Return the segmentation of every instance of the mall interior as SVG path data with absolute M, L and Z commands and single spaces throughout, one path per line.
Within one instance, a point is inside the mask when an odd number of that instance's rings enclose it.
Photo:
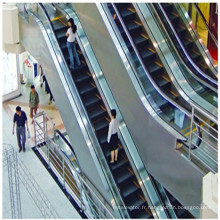
M 145 218 L 160 218 L 164 219 L 177 218 L 196 218 L 201 219 L 218 218 L 218 3 L 102 3 L 76 3 L 2 3 L 2 121 L 2 218 L 26 218 L 30 219 L 49 218 L 73 219 L 86 218 Z M 18 105 L 26 113 L 28 129 L 25 134 L 26 138 L 26 151 L 19 151 L 17 133 L 13 134 L 13 120 Z M 116 110 L 118 123 L 117 144 L 118 159 L 110 163 L 112 152 L 107 138 L 110 127 L 112 109 Z M 32 84 L 39 96 L 39 107 L 32 120 L 30 113 L 30 98 Z M 67 30 L 73 31 L 73 27 L 77 27 L 72 45 L 76 50 L 71 51 L 67 39 Z M 70 17 L 75 25 L 68 27 Z M 74 67 L 70 66 L 73 58 Z

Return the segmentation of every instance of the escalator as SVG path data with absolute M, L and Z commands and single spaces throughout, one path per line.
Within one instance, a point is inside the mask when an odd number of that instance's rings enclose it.
M 161 5 L 165 12 L 175 31 L 182 43 L 185 49 L 195 64 L 206 74 L 217 82 L 216 72 L 215 70 L 215 74 L 210 68 L 201 52 L 201 50 L 199 49 L 197 44 L 196 44 L 191 32 L 184 22 L 183 19 L 175 6 L 175 4 L 171 3 L 164 3 L 158 4 L 154 3 L 154 5 L 157 11 L 160 16 L 161 21 L 163 22 L 167 29 L 168 30 L 170 30 L 169 25 L 160 9 L 159 5 Z M 176 45 L 179 51 L 183 58 L 184 59 L 185 57 L 183 52 L 181 48 L 178 43 L 176 43 Z M 171 30 L 170 35 L 171 39 L 172 38 L 174 42 L 177 42 L 174 35 Z M 193 69 L 192 65 L 190 65 L 189 60 L 185 62 Z M 213 86 L 217 86 L 215 84 L 211 83 Z M 196 74 L 202 78 L 200 74 Z M 196 73 L 195 69 L 194 72 Z M 202 79 L 205 80 L 205 78 Z
M 106 109 L 104 103 L 98 90 L 96 84 L 88 67 L 84 57 L 82 53 L 78 44 L 76 44 L 77 52 L 81 61 L 82 65 L 78 68 L 71 70 L 71 75 L 74 81 L 88 115 L 91 123 L 92 124 L 99 142 L 109 166 L 118 188 L 125 205 L 128 207 L 128 211 L 131 218 L 154 218 L 150 210 L 147 203 L 138 181 L 128 159 L 121 143 L 119 143 L 119 155 L 117 163 L 110 164 L 110 152 L 108 149 L 106 139 L 107 139 L 108 125 L 110 121 L 110 118 Z M 52 18 L 51 23 L 56 37 L 67 63 L 69 64 L 69 57 L 67 48 L 66 43 L 66 38 L 65 34 L 67 30 L 67 22 L 58 18 Z M 145 209 L 137 208 L 135 207 L 146 207 Z
M 172 100 L 183 108 L 186 112 L 190 112 L 191 108 L 189 104 L 182 98 L 175 87 L 172 83 L 170 78 L 159 57 L 155 50 L 154 46 L 146 32 L 134 8 L 132 3 L 116 3 L 115 6 L 120 14 L 121 17 L 136 47 L 145 67 L 149 73 L 152 78 L 160 89 Z M 179 131 L 184 134 L 184 135 L 188 133 L 190 124 L 190 118 L 186 115 L 183 128 L 181 129 L 174 124 L 175 116 L 176 106 L 172 104 L 166 99 L 158 93 L 154 87 L 150 85 L 149 80 L 144 72 L 139 75 L 139 77 L 146 93 L 152 99 L 155 104 L 156 102 L 156 107 L 158 114 L 162 114 L 162 116 L 170 125 L 175 127 Z M 107 4 L 108 8 L 111 13 L 124 41 L 127 46 L 132 58 L 138 69 L 142 65 L 138 61 L 138 59 L 132 46 L 122 25 L 112 4 Z
M 190 219 L 195 218 L 190 212 L 186 210 L 180 202 L 170 193 L 154 178 L 150 174 L 150 178 L 154 185 L 157 190 L 157 191 L 160 195 L 160 198 L 163 198 L 163 204 L 165 208 L 166 206 L 169 213 L 169 217 L 171 218 L 175 218 L 176 217 L 182 219 L 188 218 Z M 166 202 L 165 201 L 166 199 L 171 206 L 172 207 L 170 207 L 168 207 Z M 169 208 L 170 208 L 170 212 L 169 209 Z

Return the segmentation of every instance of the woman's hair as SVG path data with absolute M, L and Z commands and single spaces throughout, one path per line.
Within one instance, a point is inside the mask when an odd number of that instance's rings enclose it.
M 67 21 L 71 23 L 71 28 L 73 33 L 75 34 L 77 29 L 77 27 L 74 22 L 73 18 L 71 18 Z
M 111 115 L 115 118 L 116 118 L 116 114 L 117 114 L 115 109 L 112 109 L 111 111 Z

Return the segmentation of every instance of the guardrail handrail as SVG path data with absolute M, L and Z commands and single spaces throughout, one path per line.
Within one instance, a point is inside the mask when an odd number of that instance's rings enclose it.
M 105 201 L 108 205 L 108 203 L 105 199 L 101 194 L 91 182 L 82 171 L 77 170 L 72 164 L 70 161 L 62 151 L 60 151 L 64 156 L 65 161 L 68 162 L 68 165 L 71 166 L 71 170 L 73 170 L 78 177 L 89 190 L 95 197 L 99 202 L 112 218 L 114 218 L 114 217 L 105 205 L 100 199 L 100 196 L 104 202 Z M 45 130 L 37 120 L 38 117 L 42 116 L 48 118 L 49 118 L 46 113 L 42 112 L 44 113 L 37 115 L 34 116 L 34 122 L 36 127 L 36 124 L 45 135 L 45 141 L 49 140 L 50 143 L 53 143 L 54 146 L 58 146 L 57 145 L 53 140 L 54 137 L 51 138 L 46 132 Z M 99 196 L 97 196 L 97 195 L 90 186 L 90 185 L 98 192 Z M 69 142 L 69 144 L 66 144 L 73 149 L 73 148 Z M 62 133 L 58 130 L 57 129 L 55 130 L 60 132 L 58 133 Z M 48 144 L 47 147 L 49 147 Z M 50 159 L 49 157 L 48 159 Z

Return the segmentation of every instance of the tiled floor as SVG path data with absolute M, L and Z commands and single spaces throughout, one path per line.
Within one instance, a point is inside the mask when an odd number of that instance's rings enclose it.
M 13 100 L 3 103 L 2 114 L 2 142 L 7 144 L 11 144 L 17 152 L 18 152 L 18 148 L 17 144 L 16 135 L 12 135 L 13 116 L 17 105 L 20 105 L 22 109 L 26 112 L 28 119 L 29 128 L 31 137 L 26 144 L 26 153 L 22 152 L 18 153 L 18 158 L 18 160 L 22 161 L 26 166 L 34 178 L 41 188 L 43 192 L 47 198 L 50 202 L 51 206 L 55 209 L 58 214 L 60 218 L 81 218 L 81 217 L 71 204 L 58 186 L 34 153 L 31 148 L 34 146 L 34 129 L 29 116 L 28 97 L 29 99 L 30 88 L 23 85 L 21 91 L 23 95 Z M 44 89 L 37 85 L 35 90 L 39 93 L 40 101 L 40 106 L 39 111 L 44 111 L 52 118 L 55 123 L 57 130 L 58 128 L 61 132 L 65 132 L 62 120 L 58 111 L 54 103 L 48 106 L 49 96 Z M 22 213 L 22 218 L 28 218 L 32 219 L 43 218 L 42 214 L 26 190 L 23 184 L 20 182 L 21 205 Z M 12 218 L 11 213 L 10 193 L 9 188 L 8 176 L 7 171 L 7 167 L 3 165 L 2 174 L 3 179 L 2 194 L 2 209 L 3 207 L 2 216 L 4 218 Z

